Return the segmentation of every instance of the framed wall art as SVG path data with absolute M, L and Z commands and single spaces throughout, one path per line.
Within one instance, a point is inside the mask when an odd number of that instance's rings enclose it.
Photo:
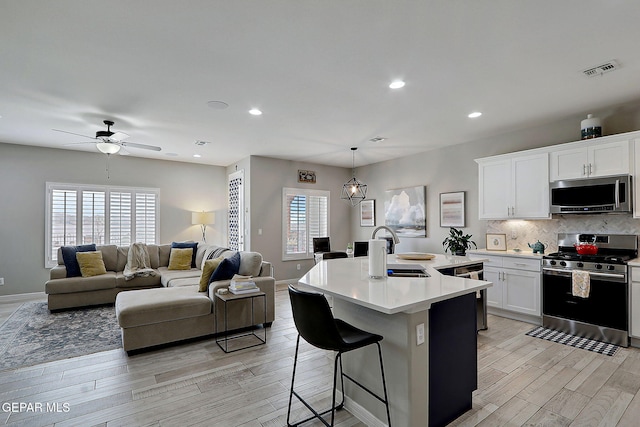
M 393 230 L 400 237 L 426 237 L 426 186 L 418 186 L 385 191 L 385 201 L 384 205 L 385 217 L 385 225 Z
M 301 183 L 311 183 L 315 184 L 316 182 L 316 173 L 315 171 L 307 170 L 298 170 L 298 182 Z
M 489 251 L 507 251 L 506 242 L 506 234 L 491 234 L 487 233 L 486 236 L 486 249 Z
M 465 192 L 456 192 L 440 193 L 440 227 L 465 227 Z
M 360 204 L 360 226 L 362 227 L 371 226 L 375 226 L 375 200 L 363 200 Z

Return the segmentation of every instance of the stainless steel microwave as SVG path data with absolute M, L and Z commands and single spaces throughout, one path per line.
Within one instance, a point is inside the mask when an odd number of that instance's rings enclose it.
M 552 214 L 606 213 L 627 213 L 632 212 L 632 195 L 631 176 L 627 175 L 587 179 L 563 180 L 550 183 L 550 205 Z

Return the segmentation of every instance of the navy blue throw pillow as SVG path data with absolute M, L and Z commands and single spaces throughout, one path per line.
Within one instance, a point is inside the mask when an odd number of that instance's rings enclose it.
M 210 278 L 209 283 L 222 280 L 230 280 L 239 270 L 241 257 L 239 252 L 237 252 L 230 257 L 223 260 L 212 274 Z
M 81 276 L 81 272 L 76 256 L 76 252 L 85 252 L 96 251 L 96 244 L 86 244 L 88 245 L 68 246 L 61 246 L 62 255 L 68 277 L 76 277 Z
M 196 255 L 198 242 L 172 242 L 171 248 L 180 248 L 182 249 L 187 248 L 191 248 L 193 249 L 192 258 L 191 268 L 196 268 Z

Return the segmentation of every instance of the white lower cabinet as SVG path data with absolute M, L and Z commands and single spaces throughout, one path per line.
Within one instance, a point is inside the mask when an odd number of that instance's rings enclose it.
M 508 256 L 469 254 L 470 258 L 481 259 L 488 259 L 484 263 L 484 279 L 492 282 L 493 286 L 487 289 L 487 306 L 534 316 L 541 316 L 541 264 L 540 259 L 520 256 Z
M 631 267 L 631 286 L 630 323 L 630 336 L 636 338 L 640 338 L 640 267 Z

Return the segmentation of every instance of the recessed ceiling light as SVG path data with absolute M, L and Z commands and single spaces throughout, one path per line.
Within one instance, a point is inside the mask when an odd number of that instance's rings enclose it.
M 480 112 L 473 112 L 468 115 L 469 118 L 476 118 L 481 116 L 483 114 Z
M 210 101 L 206 104 L 211 108 L 217 110 L 222 110 L 228 108 L 229 105 L 226 103 L 222 101 Z
M 377 136 L 379 137 L 374 137 L 369 140 L 370 142 L 374 143 L 378 143 L 382 142 L 388 138 Z
M 196 158 L 200 158 L 203 157 L 199 154 L 194 154 L 193 157 Z
M 391 82 L 389 86 L 389 88 L 393 89 L 397 89 L 401 88 L 405 86 L 405 82 L 401 80 L 396 80 L 392 82 Z
M 249 110 L 249 113 L 256 116 L 262 115 L 262 111 L 256 108 L 252 108 L 253 109 Z

